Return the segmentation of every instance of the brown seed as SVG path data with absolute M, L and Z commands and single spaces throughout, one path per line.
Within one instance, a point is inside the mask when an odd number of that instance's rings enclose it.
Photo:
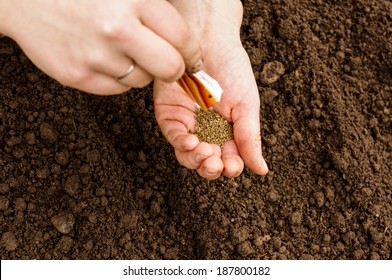
M 228 141 L 233 139 L 233 125 L 223 118 L 219 113 L 214 110 L 204 110 L 198 109 L 196 112 L 196 129 L 195 134 L 201 142 L 205 142 L 218 145 L 222 147 L 224 143 Z

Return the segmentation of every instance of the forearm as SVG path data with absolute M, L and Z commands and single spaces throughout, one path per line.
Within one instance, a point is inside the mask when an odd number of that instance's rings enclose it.
M 242 21 L 243 11 L 241 0 L 199 0 L 195 1 L 183 0 L 168 0 L 174 6 L 175 6 L 191 25 L 197 35 L 203 37 L 199 38 L 202 41 L 205 37 L 210 35 L 215 36 L 234 36 L 239 38 L 239 34 Z

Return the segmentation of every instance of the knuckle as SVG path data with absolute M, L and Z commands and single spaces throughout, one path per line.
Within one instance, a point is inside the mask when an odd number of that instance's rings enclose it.
M 108 56 L 103 52 L 101 48 L 92 48 L 90 51 L 85 53 L 84 56 L 83 60 L 85 64 L 93 69 L 98 68 L 102 65 L 104 65 L 107 60 L 107 59 L 104 58 Z
M 79 88 L 89 79 L 89 75 L 87 71 L 83 69 L 79 69 L 75 67 L 68 69 L 58 80 L 61 84 L 65 86 L 69 86 Z
M 191 169 L 195 169 L 196 168 L 191 168 L 187 162 L 185 161 L 183 155 L 182 157 L 180 153 L 176 148 L 175 150 L 175 155 L 178 162 L 181 166 Z
M 106 25 L 102 28 L 102 32 L 105 37 L 111 40 L 112 39 L 118 40 L 123 38 L 125 36 L 124 33 L 125 32 L 123 27 L 112 23 L 107 25 Z
M 168 59 L 166 63 L 166 67 L 164 77 L 163 77 L 165 82 L 173 82 L 180 78 L 181 76 L 185 71 L 185 65 L 183 60 L 181 56 L 172 56 L 174 57 Z
M 119 95 L 124 93 L 132 89 L 130 88 L 132 87 L 121 85 L 119 85 L 110 90 L 110 95 Z
M 152 82 L 153 78 L 149 76 L 150 77 L 144 77 L 135 82 L 133 87 L 140 88 L 146 87 L 147 86 Z
M 109 39 L 110 40 L 116 40 L 120 41 L 132 39 L 132 34 L 134 34 L 128 30 L 132 30 L 132 27 L 130 27 L 130 23 L 129 19 L 124 19 L 121 16 L 115 19 L 111 18 L 101 23 L 101 32 L 105 38 Z

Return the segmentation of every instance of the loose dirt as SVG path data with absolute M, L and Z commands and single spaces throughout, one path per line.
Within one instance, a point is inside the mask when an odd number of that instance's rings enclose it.
M 266 177 L 257 176 L 248 170 L 236 179 L 221 178 L 212 182 L 200 178 L 195 172 L 181 167 L 176 160 L 171 146 L 165 141 L 154 119 L 151 87 L 115 97 L 92 96 L 61 86 L 34 67 L 17 46 L 8 38 L 0 38 L 0 252 L 1 259 L 392 259 L 391 225 L 392 215 L 391 105 L 392 83 L 392 3 L 386 0 L 328 1 L 312 0 L 290 1 L 245 0 L 245 16 L 242 31 L 243 43 L 250 56 L 260 91 L 263 150 L 271 171 Z

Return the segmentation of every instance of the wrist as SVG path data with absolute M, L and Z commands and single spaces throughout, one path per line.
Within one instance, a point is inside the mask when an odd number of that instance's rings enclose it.
M 242 22 L 243 10 L 242 4 L 240 0 L 200 0 L 196 1 L 182 0 L 169 0 L 170 3 L 180 12 L 201 42 L 205 40 L 211 41 L 211 39 L 215 40 L 220 39 L 240 40 L 240 30 Z

